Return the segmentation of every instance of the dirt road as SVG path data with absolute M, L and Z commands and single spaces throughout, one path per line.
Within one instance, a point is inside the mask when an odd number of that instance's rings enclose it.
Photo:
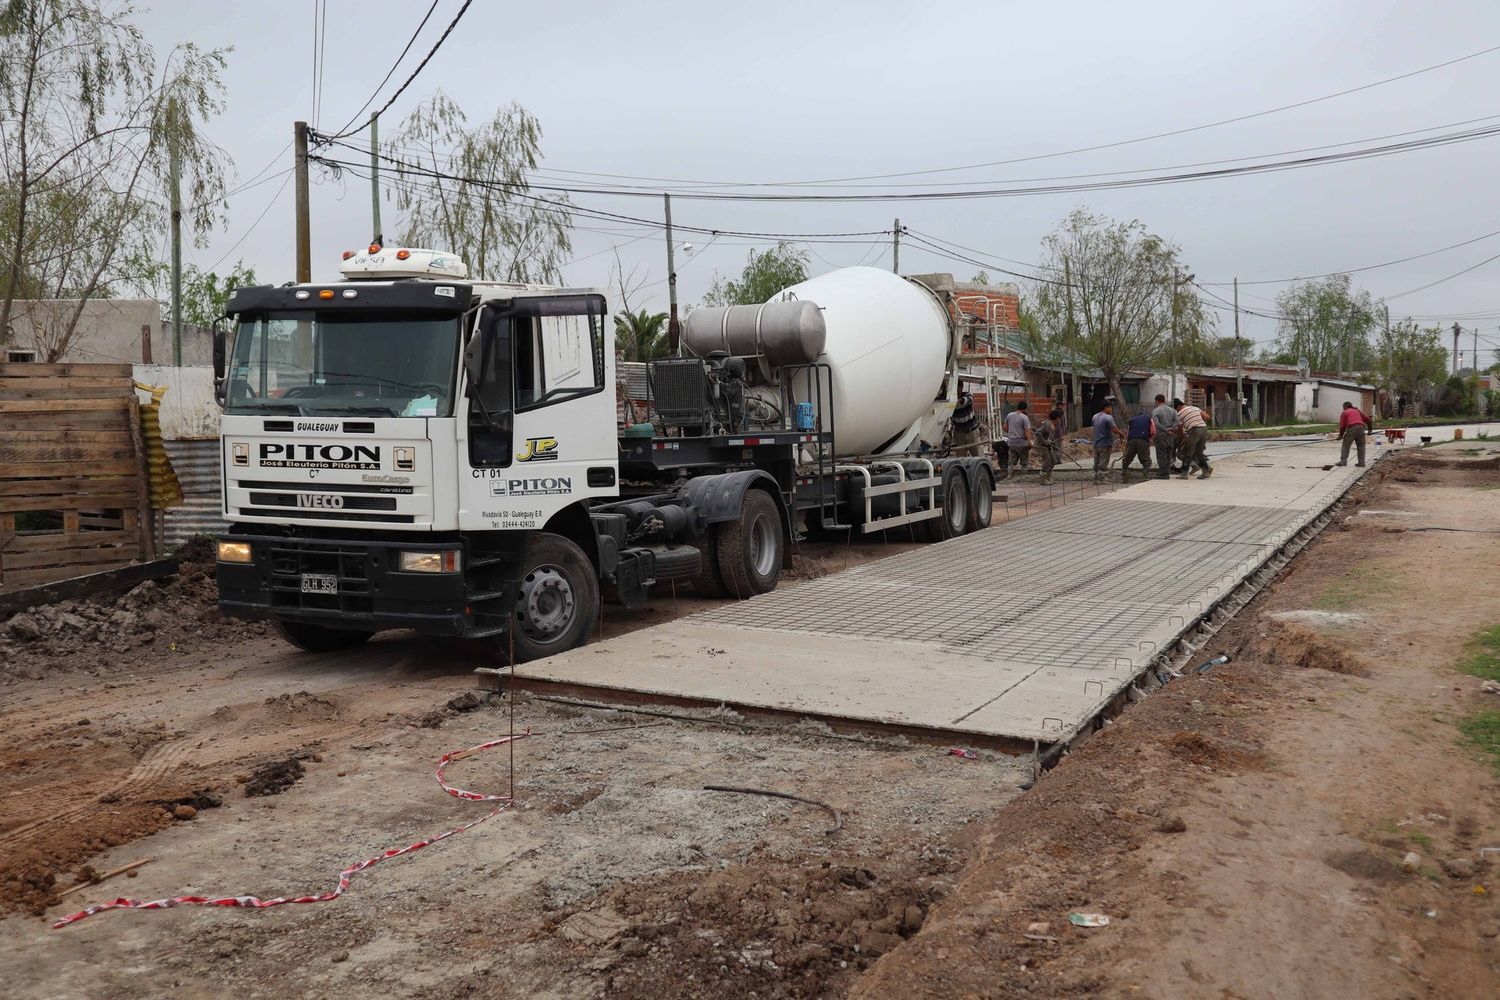
M 508 732 L 508 705 L 473 696 L 472 667 L 489 659 L 473 647 L 392 636 L 356 653 L 301 658 L 265 635 L 219 636 L 209 621 L 182 630 L 177 653 L 152 641 L 109 659 L 99 649 L 1 689 L 7 721 L 0 739 L 0 897 L 13 912 L 0 923 L 0 967 L 14 996 L 324 996 L 376 990 L 393 997 L 1019 996 L 1294 997 L 1493 996 L 1499 990 L 1495 864 L 1479 848 L 1500 845 L 1500 784 L 1455 725 L 1500 701 L 1455 667 L 1475 631 L 1500 623 L 1500 603 L 1486 577 L 1500 556 L 1500 534 L 1412 530 L 1434 525 L 1500 530 L 1499 472 L 1484 449 L 1439 449 L 1384 462 L 1324 534 L 1201 654 L 1234 653 L 1234 663 L 1172 684 L 1129 710 L 1027 792 L 1030 762 L 982 753 L 969 761 L 938 747 L 840 737 L 813 726 L 768 726 L 732 717 L 670 718 L 520 699 L 514 724 L 534 735 L 515 746 L 516 808 L 458 837 L 360 875 L 340 901 L 259 911 L 195 908 L 101 914 L 58 932 L 41 920 L 117 895 L 321 892 L 344 865 L 468 821 L 486 810 L 442 795 L 431 774 L 436 756 Z M 448 780 L 481 792 L 507 791 L 511 759 L 500 749 L 452 764 Z M 147 856 L 152 864 L 56 901 L 84 865 L 102 872 Z M 835 806 L 843 824 L 815 805 L 703 789 L 708 784 L 781 789 Z M 884 553 L 867 546 L 815 554 L 809 575 Z M 246 796 L 264 764 L 291 781 L 278 795 Z M 1106 928 L 1070 927 L 1070 912 L 1109 914 Z M 657 615 L 682 614 L 694 604 L 685 594 Z

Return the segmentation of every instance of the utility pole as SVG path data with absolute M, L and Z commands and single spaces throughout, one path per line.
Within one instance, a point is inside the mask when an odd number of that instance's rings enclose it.
M 675 270 L 675 260 L 670 195 L 664 192 L 664 213 L 668 272 L 669 310 L 668 332 L 670 353 L 676 356 L 679 352 L 680 327 L 678 318 L 677 295 L 677 278 Z
M 295 190 L 296 236 L 296 280 L 300 283 L 311 282 L 308 174 L 308 157 L 307 122 L 299 121 L 294 124 L 295 168 L 294 182 Z
M 379 181 L 378 127 L 378 112 L 370 115 L 370 146 L 373 243 L 384 244 L 380 210 Z
M 1236 380 L 1236 414 L 1242 421 L 1244 412 L 1243 399 L 1243 350 L 1240 340 L 1240 316 L 1238 306 L 1238 282 L 1237 275 L 1234 279 L 1234 323 L 1235 353 L 1237 365 Z
M 1393 342 L 1390 330 L 1389 306 L 1384 304 L 1384 324 L 1386 345 L 1387 349 L 1386 382 L 1388 405 L 1396 403 L 1393 382 Z M 1394 414 L 1398 417 L 1401 415 L 1399 411 Z
M 180 154 L 177 143 L 174 139 L 169 144 L 169 166 L 171 233 L 171 287 L 173 338 L 173 365 L 182 366 L 182 276 L 181 223 L 182 213 L 180 183 Z
M 1186 385 L 1184 385 L 1182 395 L 1178 396 L 1176 387 L 1179 374 L 1178 339 L 1178 296 L 1180 280 L 1180 272 L 1175 264 L 1172 278 L 1170 312 L 1171 321 L 1170 342 L 1169 352 L 1171 357 L 1171 386 L 1169 390 L 1169 395 L 1175 398 L 1187 399 Z
M 901 226 L 899 218 L 895 218 L 893 224 L 893 253 L 892 272 L 899 275 L 899 258 Z
M 1462 328 L 1456 321 L 1453 326 L 1453 359 L 1452 374 L 1456 374 L 1459 366 L 1459 339 Z
M 1065 288 L 1068 314 L 1067 331 L 1070 355 L 1070 379 L 1071 397 L 1069 401 L 1069 430 L 1073 429 L 1071 414 L 1072 406 L 1081 402 L 1079 398 L 1079 382 L 1077 368 L 1076 330 L 1073 305 L 1073 285 L 1071 279 L 1070 257 L 1064 256 Z M 1082 411 L 1080 406 L 1079 421 L 1081 426 Z

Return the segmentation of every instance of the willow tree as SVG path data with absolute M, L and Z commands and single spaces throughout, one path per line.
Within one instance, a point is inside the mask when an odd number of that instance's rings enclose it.
M 1321 279 L 1296 282 L 1277 296 L 1278 327 L 1274 361 L 1295 365 L 1304 357 L 1313 371 L 1361 371 L 1370 369 L 1375 361 L 1369 338 L 1375 327 L 1378 305 L 1367 291 L 1354 288 L 1348 274 L 1334 274 Z
M 202 126 L 222 110 L 224 51 L 179 44 L 161 65 L 134 22 L 131 7 L 84 0 L 11 0 L 0 7 L 0 288 L 0 336 L 8 332 L 19 299 L 62 299 L 30 318 L 43 357 L 55 361 L 71 347 L 86 302 L 123 286 L 137 285 L 153 259 L 159 259 L 170 212 L 166 203 L 174 155 L 180 167 L 184 222 L 200 247 L 222 215 L 226 156 L 203 135 Z
M 1075 354 L 1080 362 L 1098 368 L 1113 394 L 1123 402 L 1119 377 L 1126 372 L 1184 361 L 1185 345 L 1199 343 L 1213 327 L 1212 317 L 1181 272 L 1180 248 L 1150 231 L 1139 221 L 1120 222 L 1078 208 L 1044 239 L 1042 268 L 1049 279 L 1039 283 L 1032 298 L 1044 354 L 1055 361 Z
M 571 204 L 565 196 L 531 194 L 527 176 L 539 166 L 541 129 L 538 119 L 515 103 L 499 109 L 489 121 L 473 129 L 461 107 L 440 91 L 409 113 L 384 149 L 395 165 L 393 187 L 397 206 L 404 216 L 402 243 L 439 248 L 458 254 L 467 262 L 472 276 L 485 280 L 558 283 L 567 254 L 571 251 Z

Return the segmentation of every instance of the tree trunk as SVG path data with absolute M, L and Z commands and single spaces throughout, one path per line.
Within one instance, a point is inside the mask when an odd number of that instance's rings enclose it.
M 1118 375 L 1111 372 L 1107 377 L 1111 395 L 1115 396 L 1116 404 L 1117 422 L 1125 422 L 1132 414 L 1130 405 L 1126 401 L 1122 392 Z

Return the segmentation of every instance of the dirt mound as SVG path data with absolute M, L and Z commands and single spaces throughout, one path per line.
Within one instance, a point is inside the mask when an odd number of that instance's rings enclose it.
M 264 703 L 266 714 L 270 721 L 283 724 L 297 722 L 322 722 L 329 721 L 337 717 L 339 713 L 337 706 L 330 700 L 314 695 L 304 690 L 293 693 L 285 693 L 267 698 Z
M 267 625 L 225 619 L 218 609 L 214 554 L 209 539 L 196 539 L 178 551 L 179 572 L 176 577 L 144 582 L 122 594 L 106 594 L 32 607 L 0 621 L 0 684 L 38 678 L 52 672 L 77 671 L 99 674 L 130 666 L 143 656 L 202 651 L 266 634 Z
M 1162 743 L 1171 754 L 1190 763 L 1208 768 L 1225 767 L 1237 767 L 1243 769 L 1262 767 L 1265 763 L 1265 755 L 1251 746 L 1233 741 L 1217 740 L 1200 732 L 1188 731 L 1178 731 L 1165 738 Z
M 610 996 L 663 998 L 714 996 L 810 997 L 841 994 L 862 969 L 918 931 L 939 894 L 930 887 L 933 875 L 949 866 L 928 852 L 900 857 L 862 858 L 858 865 L 833 861 L 737 866 L 706 874 L 675 874 L 647 883 L 622 886 L 582 912 L 560 912 L 551 924 L 554 931 L 571 940 L 583 914 L 599 915 L 588 926 L 605 925 L 620 952 L 637 960 L 619 968 L 607 983 Z
M 171 807 L 153 803 L 122 803 L 56 821 L 59 833 L 64 826 L 67 836 L 29 837 L 34 846 L 5 856 L 0 862 L 0 915 L 18 910 L 40 915 L 56 900 L 58 891 L 66 886 L 57 886 L 56 873 L 73 869 L 78 863 L 107 849 L 155 832 L 174 823 Z
M 1348 649 L 1325 638 L 1313 630 L 1292 622 L 1272 620 L 1264 623 L 1265 629 L 1249 646 L 1249 653 L 1262 661 L 1361 677 L 1371 676 L 1368 667 L 1363 658 Z
M 268 762 L 259 766 L 252 774 L 244 786 L 244 794 L 248 797 L 278 795 L 297 782 L 306 773 L 300 759 L 294 756 L 281 760 Z

